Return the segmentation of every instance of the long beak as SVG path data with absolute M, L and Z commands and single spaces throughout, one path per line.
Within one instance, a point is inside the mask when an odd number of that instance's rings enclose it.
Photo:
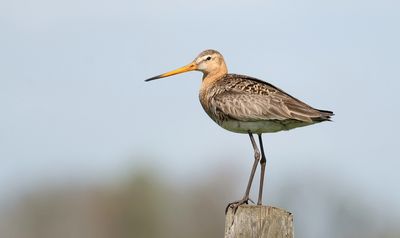
M 187 65 L 172 71 L 162 74 L 155 76 L 145 80 L 147 82 L 153 80 L 170 76 L 186 72 L 196 70 L 197 68 L 196 64 L 193 62 Z

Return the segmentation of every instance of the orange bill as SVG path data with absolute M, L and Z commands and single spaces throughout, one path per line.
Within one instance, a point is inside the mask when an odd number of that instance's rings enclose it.
M 172 71 L 162 74 L 155 76 L 145 80 L 146 82 L 157 79 L 167 77 L 178 74 L 190 71 L 196 70 L 197 68 L 196 64 L 193 62 L 187 65 Z

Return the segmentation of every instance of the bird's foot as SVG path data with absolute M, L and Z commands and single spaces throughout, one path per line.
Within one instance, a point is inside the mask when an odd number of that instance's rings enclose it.
M 243 204 L 248 204 L 248 201 L 251 201 L 254 205 L 254 202 L 248 197 L 250 196 L 246 196 L 244 197 L 240 200 L 232 202 L 228 204 L 225 210 L 225 215 L 230 207 L 231 208 L 233 209 L 233 214 L 235 214 L 239 206 Z

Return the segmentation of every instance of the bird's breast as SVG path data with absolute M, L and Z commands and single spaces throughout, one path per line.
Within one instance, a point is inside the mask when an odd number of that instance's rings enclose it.
M 202 87 L 200 90 L 199 97 L 200 102 L 203 108 L 208 115 L 215 121 L 217 120 L 217 116 L 215 111 L 215 107 L 212 102 L 215 95 L 215 93 L 214 91 L 207 88 Z

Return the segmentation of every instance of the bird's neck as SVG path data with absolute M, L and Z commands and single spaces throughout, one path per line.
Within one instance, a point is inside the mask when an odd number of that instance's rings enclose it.
M 205 72 L 203 73 L 203 77 L 202 84 L 208 85 L 220 79 L 225 75 L 228 73 L 227 68 L 224 64 L 223 67 L 219 67 L 219 69 L 214 71 L 209 72 Z
M 211 73 L 207 73 L 209 74 L 204 73 L 202 81 L 202 87 L 206 87 L 211 85 L 215 82 L 222 78 L 223 76 L 227 74 L 226 70 L 225 72 Z

